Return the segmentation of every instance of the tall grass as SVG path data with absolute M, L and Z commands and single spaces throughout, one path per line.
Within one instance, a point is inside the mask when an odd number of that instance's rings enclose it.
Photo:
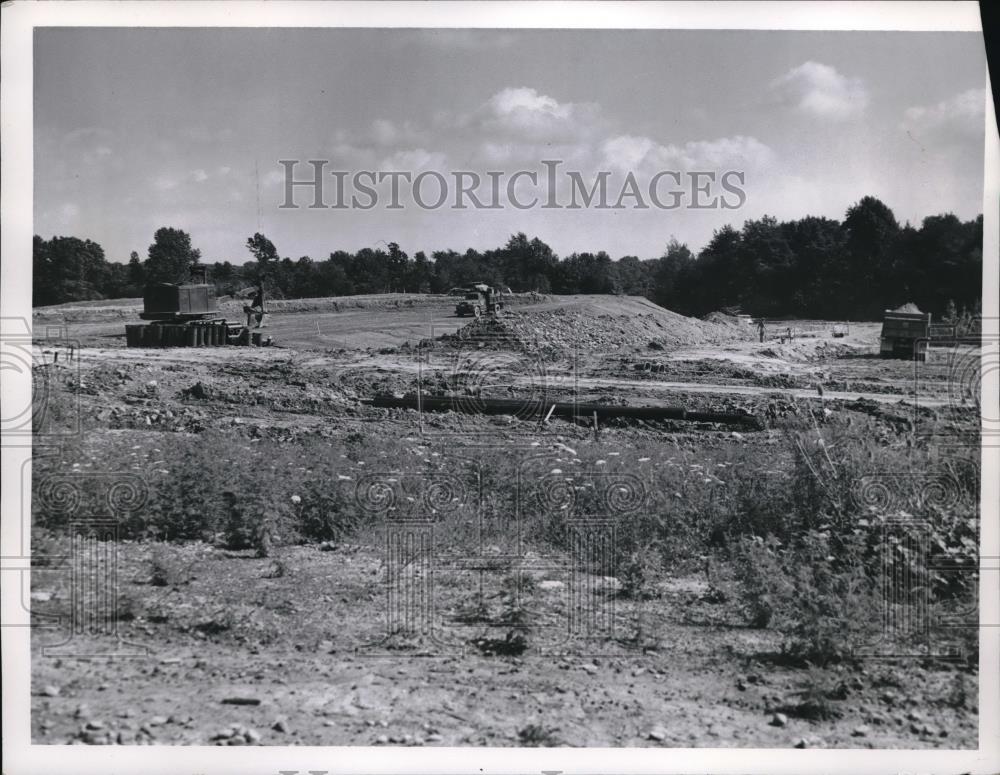
M 914 565 L 902 546 L 884 545 L 882 525 L 890 518 L 908 515 L 927 521 L 931 548 L 954 565 L 978 551 L 979 450 L 959 449 L 946 453 L 898 435 L 888 445 L 863 426 L 832 418 L 816 421 L 807 415 L 786 425 L 769 443 L 716 439 L 706 444 L 642 438 L 577 444 L 577 450 L 537 450 L 542 465 L 525 469 L 525 454 L 502 448 L 483 450 L 379 432 L 281 442 L 210 431 L 195 436 L 165 433 L 90 434 L 51 461 L 38 460 L 35 481 L 50 467 L 88 466 L 95 470 L 140 473 L 149 488 L 149 499 L 139 511 L 121 516 L 121 537 L 170 541 L 205 540 L 260 549 L 263 534 L 269 544 L 370 538 L 388 520 L 413 518 L 434 520 L 435 547 L 464 557 L 474 553 L 569 553 L 572 519 L 595 514 L 615 523 L 612 564 L 630 595 L 647 597 L 665 575 L 700 572 L 709 556 L 745 607 L 749 625 L 773 627 L 785 635 L 788 653 L 813 663 L 842 659 L 879 624 L 879 584 L 883 568 Z M 972 562 L 965 574 L 909 566 L 912 576 L 926 580 L 935 602 L 974 608 L 978 581 Z M 641 482 L 641 497 L 627 509 L 602 504 L 602 483 L 617 476 Z M 540 503 L 530 487 L 550 480 L 572 492 L 571 506 Z M 35 498 L 34 527 L 57 533 L 65 527 L 65 516 L 44 509 Z M 865 484 L 881 482 L 892 495 L 883 501 L 867 499 Z

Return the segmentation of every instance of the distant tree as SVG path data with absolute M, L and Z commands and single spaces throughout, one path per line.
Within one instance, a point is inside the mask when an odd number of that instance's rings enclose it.
M 726 307 L 741 304 L 741 286 L 737 279 L 737 267 L 742 239 L 742 234 L 731 226 L 727 225 L 714 231 L 712 238 L 699 254 L 696 263 L 686 272 L 677 278 L 677 305 L 674 309 L 689 314 L 703 314 Z
M 274 245 L 267 237 L 260 233 L 256 233 L 248 239 L 246 244 L 248 249 L 258 262 L 265 265 L 269 262 L 278 260 L 278 254 Z
M 130 258 L 127 267 L 127 274 L 128 282 L 131 292 L 129 295 L 140 295 L 146 282 L 145 269 L 139 256 L 136 251 L 131 251 Z
M 103 279 L 100 290 L 103 297 L 111 299 L 130 297 L 137 295 L 129 280 L 129 269 L 127 265 L 119 262 L 105 262 L 103 269 Z
M 349 262 L 347 269 L 347 277 L 354 287 L 356 293 L 384 293 L 389 292 L 393 280 L 390 270 L 390 258 L 388 254 L 380 249 L 362 248 Z
M 829 289 L 832 293 L 847 294 L 853 300 L 852 311 L 855 316 L 871 318 L 878 315 L 885 307 L 884 299 L 893 280 L 891 248 L 899 232 L 899 225 L 891 209 L 875 197 L 866 196 L 848 209 L 842 227 L 845 234 L 845 245 L 848 261 L 846 271 L 842 273 L 837 287 Z
M 408 270 L 408 274 L 409 278 L 407 284 L 408 289 L 421 293 L 427 293 L 431 291 L 432 280 L 433 276 L 433 265 L 423 251 L 419 251 L 414 255 L 414 259 Z
M 316 281 L 315 285 L 316 291 L 315 296 L 342 296 L 350 295 L 367 291 L 359 290 L 347 273 L 343 264 L 333 259 L 336 254 L 332 254 L 331 259 L 322 262 L 317 265 L 315 273 Z
M 552 289 L 559 293 L 582 293 L 611 294 L 620 292 L 620 285 L 617 270 L 617 266 L 604 251 L 595 254 L 589 253 L 573 254 L 555 266 L 553 274 Z
M 108 277 L 108 269 L 103 250 L 96 242 L 70 237 L 54 237 L 48 242 L 36 235 L 33 240 L 33 304 L 40 305 L 104 298 L 104 292 Z
M 891 210 L 875 197 L 866 196 L 849 208 L 843 222 L 812 216 L 780 223 L 770 216 L 746 221 L 740 230 L 728 225 L 717 230 L 695 259 L 688 247 L 672 237 L 661 256 L 644 260 L 631 255 L 614 262 L 605 252 L 578 252 L 561 260 L 545 242 L 518 232 L 496 249 L 441 250 L 409 258 L 397 242 L 388 243 L 385 250 L 333 251 L 326 260 L 280 258 L 272 241 L 258 232 L 245 243 L 253 259 L 235 266 L 227 260 L 213 265 L 212 276 L 219 294 L 232 294 L 266 276 L 270 294 L 292 298 L 386 292 L 396 290 L 444 292 L 476 281 L 519 291 L 639 294 L 689 316 L 736 306 L 751 314 L 813 316 L 834 319 L 877 319 L 883 309 L 911 301 L 938 318 L 958 319 L 965 330 L 974 331 L 982 296 L 982 216 L 965 223 L 952 214 L 929 215 L 918 227 L 898 224 Z M 35 238 L 33 242 L 33 300 L 36 305 L 140 293 L 145 282 L 185 281 L 201 256 L 185 232 L 167 227 L 157 231 L 144 263 L 134 251 L 126 264 L 107 262 L 99 244 L 71 237 Z
M 256 262 L 250 266 L 244 265 L 244 278 L 246 282 L 253 285 L 266 282 L 271 295 L 281 295 L 282 281 L 282 273 L 281 268 L 278 264 L 279 260 L 278 253 L 273 243 L 264 235 L 260 233 L 256 233 L 247 240 L 246 245 Z
M 651 267 L 656 262 L 652 261 L 643 262 L 637 256 L 623 256 L 617 263 L 617 274 L 621 293 L 629 295 L 652 297 L 653 281 L 653 271 Z
M 847 234 L 847 249 L 853 253 L 875 255 L 879 254 L 891 238 L 899 230 L 899 225 L 891 209 L 874 196 L 866 196 L 848 209 L 842 226 Z
M 302 298 L 319 295 L 316 288 L 316 266 L 309 256 L 302 256 L 295 262 L 292 272 L 292 278 L 287 293 L 290 298 Z
M 695 259 L 687 245 L 679 242 L 676 238 L 671 238 L 662 256 L 656 263 L 653 275 L 653 299 L 656 303 L 669 308 L 676 308 L 679 302 L 678 281 L 683 274 L 688 271 Z
M 231 262 L 227 260 L 228 261 L 218 262 L 212 265 L 210 277 L 215 286 L 215 291 L 218 296 L 234 295 L 244 284 L 241 280 Z
M 52 260 L 47 241 L 38 235 L 34 235 L 33 239 L 32 270 L 32 302 L 34 306 L 42 306 L 54 303 L 57 293 L 56 285 L 59 280 Z
M 390 242 L 387 247 L 388 249 L 388 256 L 386 270 L 388 286 L 390 290 L 401 291 L 406 291 L 407 280 L 409 279 L 408 272 L 408 267 L 409 257 L 400 247 L 397 242 Z
M 764 216 L 759 219 L 746 221 L 741 235 L 735 279 L 739 285 L 738 302 L 748 313 L 762 315 L 778 315 L 786 311 L 790 306 L 794 290 L 792 269 L 794 261 L 794 256 L 776 219 L 770 216 Z
M 460 256 L 455 250 L 442 250 L 432 252 L 433 268 L 432 290 L 436 292 L 447 292 L 452 288 L 460 285 L 463 281 L 458 274 L 458 260 Z
M 952 325 L 958 325 L 961 319 L 956 303 L 953 299 L 949 299 L 946 305 L 942 318 L 942 322 Z
M 508 279 L 508 283 L 519 286 L 514 290 L 548 292 L 551 287 L 551 276 L 558 262 L 558 258 L 549 246 L 537 238 L 529 240 L 524 233 L 518 233 L 510 238 L 502 251 L 501 258 L 504 264 L 503 273 Z
M 184 231 L 164 226 L 156 231 L 153 244 L 148 248 L 148 257 L 144 265 L 147 281 L 179 283 L 189 280 L 191 269 L 200 262 L 200 251 L 192 247 L 190 236 Z
M 838 221 L 817 217 L 808 217 L 782 224 L 782 233 L 794 257 L 794 270 L 790 279 L 791 289 L 787 312 L 798 315 L 837 317 L 844 301 L 833 289 L 838 287 L 845 269 L 844 234 Z
M 982 219 L 964 224 L 953 213 L 924 218 L 915 243 L 906 257 L 912 287 L 911 300 L 922 309 L 944 312 L 950 299 L 962 307 L 971 307 L 982 296 L 981 279 Z

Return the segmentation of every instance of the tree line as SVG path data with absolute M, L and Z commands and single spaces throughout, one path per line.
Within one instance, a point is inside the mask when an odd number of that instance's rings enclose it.
M 939 316 L 955 309 L 978 311 L 981 302 L 982 216 L 965 223 L 950 213 L 926 217 L 919 227 L 899 224 L 889 207 L 870 195 L 850 207 L 842 221 L 812 216 L 781 222 L 770 216 L 745 221 L 742 227 L 722 226 L 698 254 L 673 238 L 659 257 L 642 259 L 631 255 L 614 260 L 605 252 L 577 253 L 561 258 L 542 240 L 517 233 L 498 249 L 405 253 L 397 243 L 351 252 L 336 250 L 323 259 L 281 257 L 269 238 L 257 233 L 246 241 L 251 258 L 241 264 L 224 261 L 204 265 L 188 234 L 176 228 L 159 228 L 144 260 L 134 251 L 127 263 L 108 262 L 99 244 L 73 237 L 33 238 L 34 302 L 36 306 L 82 300 L 140 296 L 147 282 L 186 282 L 195 267 L 204 267 L 219 296 L 240 294 L 261 280 L 270 298 L 297 298 L 396 292 L 443 293 L 476 281 L 515 291 L 640 295 L 682 314 L 701 315 L 720 309 L 738 310 L 757 316 L 787 316 L 835 319 L 877 319 L 883 310 L 909 302 Z

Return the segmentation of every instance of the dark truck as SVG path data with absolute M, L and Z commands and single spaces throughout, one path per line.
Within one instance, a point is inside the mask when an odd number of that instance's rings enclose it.
M 880 341 L 880 353 L 883 358 L 906 358 L 922 361 L 926 359 L 927 344 L 931 334 L 931 313 L 885 310 Z
M 467 287 L 464 299 L 456 305 L 455 314 L 459 317 L 470 315 L 480 317 L 484 314 L 493 315 L 504 307 L 500 292 L 485 284 L 479 283 Z

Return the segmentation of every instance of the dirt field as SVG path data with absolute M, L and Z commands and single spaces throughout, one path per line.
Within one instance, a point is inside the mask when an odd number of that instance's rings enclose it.
M 33 734 L 35 742 L 148 744 L 555 745 L 726 747 L 974 747 L 978 732 L 975 658 L 801 659 L 786 647 L 795 628 L 749 619 L 731 520 L 768 519 L 768 505 L 796 497 L 793 471 L 812 464 L 833 469 L 833 479 L 934 451 L 926 439 L 945 433 L 968 445 L 975 441 L 974 351 L 935 349 L 925 364 L 877 359 L 878 324 L 852 324 L 849 336 L 834 339 L 828 322 L 795 321 L 773 326 L 762 344 L 744 323 L 686 319 L 641 299 L 610 297 L 521 297 L 499 321 L 474 323 L 452 316 L 453 298 L 394 296 L 274 303 L 268 348 L 125 349 L 124 324 L 138 319 L 134 301 L 55 307 L 35 311 L 37 379 L 47 407 L 38 439 L 79 422 L 82 430 L 46 458 L 36 441 L 35 553 L 53 557 L 32 573 L 31 608 L 41 626 L 33 635 Z M 74 593 L 63 501 L 46 499 L 47 476 L 103 487 L 133 479 L 143 491 L 142 505 L 120 512 L 115 609 L 94 632 L 68 636 Z M 543 419 L 544 407 L 557 400 L 752 413 L 760 430 L 679 421 Z M 376 409 L 361 402 L 379 393 L 402 395 L 450 396 L 474 409 L 480 398 L 518 398 L 524 416 Z M 268 520 L 267 545 L 237 548 L 223 536 L 235 512 Z M 586 562 L 561 537 L 565 526 L 587 546 Z M 400 545 L 434 547 L 399 564 Z M 63 327 L 76 356 L 45 327 Z

